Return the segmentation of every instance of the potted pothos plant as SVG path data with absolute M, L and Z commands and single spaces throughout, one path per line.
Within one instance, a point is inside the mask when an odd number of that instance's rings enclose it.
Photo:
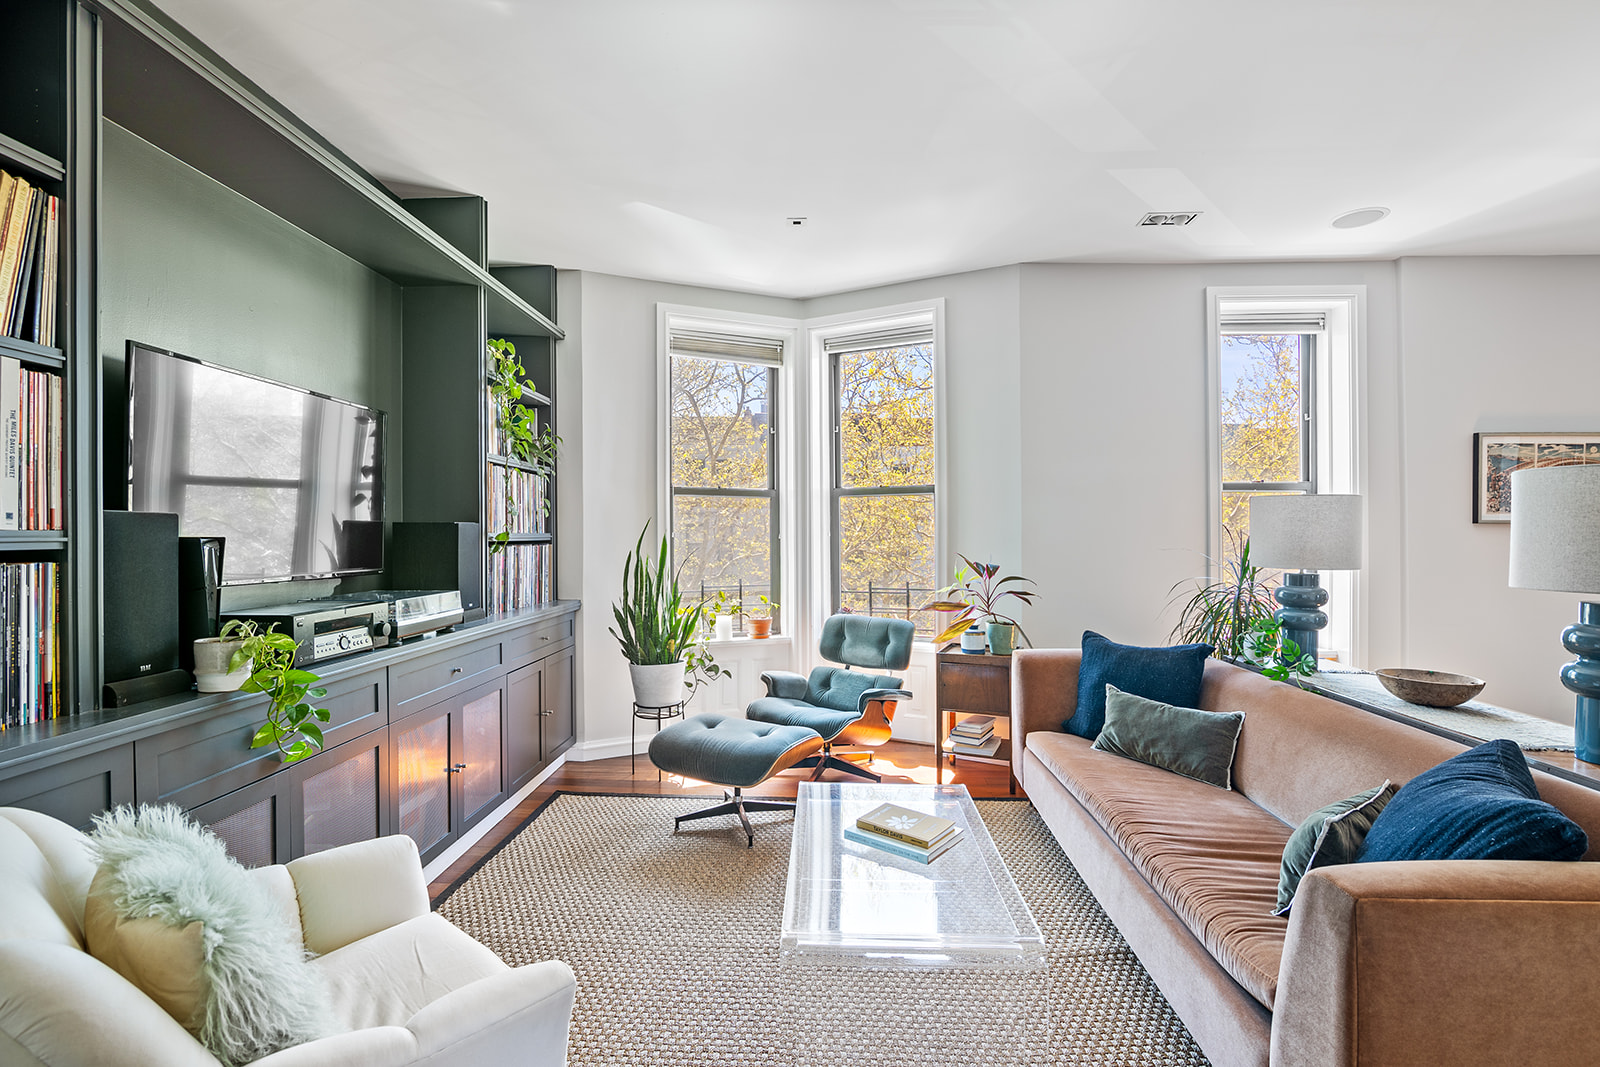
M 937 591 L 935 600 L 923 609 L 954 613 L 946 627 L 934 640 L 938 644 L 955 639 L 977 621 L 985 623 L 989 650 L 994 655 L 1009 655 L 1015 645 L 1015 638 L 1019 633 L 1024 641 L 1029 641 L 1019 622 L 1001 612 L 999 604 L 1007 598 L 1014 598 L 1027 605 L 1033 604 L 1038 592 L 1021 586 L 1034 584 L 1032 580 L 1018 575 L 999 577 L 999 564 L 977 562 L 958 554 L 963 564 L 957 571 L 953 583 Z
M 669 561 L 670 550 L 667 538 L 661 538 L 659 550 L 649 557 L 643 551 L 649 525 L 648 521 L 624 563 L 622 601 L 613 604 L 614 626 L 607 629 L 618 642 L 629 666 L 636 704 L 642 707 L 668 707 L 688 700 L 700 684 L 727 674 L 715 661 L 707 644 L 705 618 L 708 603 L 686 604 Z
M 222 627 L 217 636 L 194 639 L 193 645 L 196 687 L 201 692 L 226 692 L 238 690 L 250 677 L 251 655 L 244 647 L 247 641 L 257 636 L 259 632 L 256 624 L 247 620 L 230 619 Z
M 492 419 L 499 436 L 499 446 L 504 457 L 532 471 L 542 482 L 554 471 L 561 439 L 549 426 L 539 430 L 537 410 L 524 403 L 526 372 L 517 356 L 514 344 L 504 339 L 489 339 L 487 343 L 487 377 Z M 513 527 L 518 516 L 516 498 L 513 488 L 517 474 L 524 468 L 504 463 L 501 468 L 510 523 Z M 490 552 L 502 551 L 510 541 L 510 527 L 492 534 L 489 543 Z M 548 502 L 541 490 L 536 507 L 547 514 Z
M 249 655 L 250 675 L 241 687 L 243 691 L 264 693 L 269 700 L 266 721 L 252 735 L 251 749 L 274 745 L 284 763 L 292 763 L 312 755 L 323 748 L 324 740 L 320 724 L 329 722 L 330 711 L 310 704 L 326 695 L 326 689 L 314 686 L 320 676 L 294 667 L 297 645 L 293 638 L 269 628 L 265 633 L 258 631 L 245 638 L 239 656 Z

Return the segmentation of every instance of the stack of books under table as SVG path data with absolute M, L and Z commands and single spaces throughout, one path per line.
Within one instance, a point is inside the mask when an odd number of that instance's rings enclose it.
M 994 731 L 994 716 L 980 715 L 963 718 L 952 727 L 949 736 L 951 753 L 958 756 L 994 757 L 1002 740 Z
M 885 802 L 858 818 L 855 825 L 844 829 L 844 836 L 849 840 L 923 863 L 928 863 L 955 845 L 962 835 L 962 828 L 951 820 Z

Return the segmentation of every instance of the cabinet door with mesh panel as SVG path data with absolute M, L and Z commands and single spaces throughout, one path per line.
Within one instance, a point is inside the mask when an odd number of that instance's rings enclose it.
M 456 803 L 453 785 L 456 769 L 452 760 L 451 709 L 457 705 L 451 700 L 415 714 L 390 727 L 394 760 L 393 818 L 395 831 L 411 836 L 426 861 L 434 850 L 448 842 L 454 832 Z
M 473 691 L 462 698 L 458 713 L 461 758 L 459 768 L 462 820 L 458 830 L 465 830 L 490 813 L 505 793 L 505 766 L 503 756 L 504 718 L 504 690 L 501 683 Z
M 382 788 L 387 753 L 384 734 L 380 732 L 320 754 L 292 767 L 296 782 L 290 797 L 298 801 L 293 826 L 295 832 L 294 855 L 308 855 L 343 845 L 371 839 L 388 832 L 388 811 Z
M 287 791 L 290 776 L 279 774 L 259 781 L 191 809 L 188 814 L 197 822 L 208 827 L 225 845 L 230 855 L 245 867 L 252 868 L 285 862 L 292 858 L 292 839 Z

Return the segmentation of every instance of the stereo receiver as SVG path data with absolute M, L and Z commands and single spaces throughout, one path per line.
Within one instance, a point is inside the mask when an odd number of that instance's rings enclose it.
M 389 616 L 389 605 L 381 601 L 356 602 L 320 600 L 253 608 L 224 614 L 224 618 L 254 622 L 263 632 L 274 625 L 277 632 L 291 636 L 297 644 L 296 665 L 301 666 L 388 645 L 392 628 Z

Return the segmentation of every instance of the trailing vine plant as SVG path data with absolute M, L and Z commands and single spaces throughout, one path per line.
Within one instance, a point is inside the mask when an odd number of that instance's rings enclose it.
M 230 620 L 221 636 L 225 639 L 243 639 L 243 644 L 234 654 L 229 665 L 230 672 L 249 662 L 251 673 L 241 690 L 266 694 L 269 701 L 266 720 L 252 736 L 251 749 L 275 745 L 284 763 L 293 763 L 322 750 L 324 739 L 320 724 L 330 721 L 328 709 L 313 706 L 307 699 L 318 700 L 326 695 L 326 689 L 313 686 L 319 675 L 294 667 L 297 645 L 293 638 L 272 629 L 262 632 L 253 623 Z
M 553 473 L 561 440 L 549 426 L 539 431 L 537 411 L 523 403 L 526 371 L 517 356 L 514 344 L 504 339 L 489 339 L 487 343 L 487 376 L 489 397 L 494 424 L 500 433 L 506 457 L 528 466 L 542 479 Z M 518 467 L 502 466 L 508 512 L 513 525 L 518 513 L 512 491 Z M 491 552 L 503 550 L 509 542 L 512 531 L 508 528 L 492 535 L 489 546 Z M 538 505 L 541 515 L 548 515 L 548 501 L 542 493 Z

